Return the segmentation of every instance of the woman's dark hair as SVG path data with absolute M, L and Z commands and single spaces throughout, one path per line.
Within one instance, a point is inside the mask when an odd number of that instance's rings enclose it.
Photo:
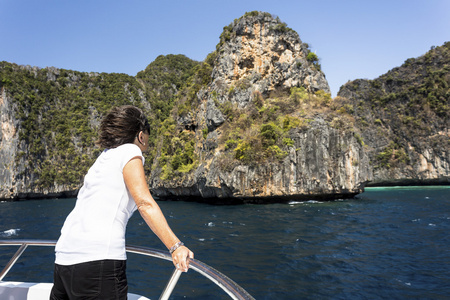
M 150 127 L 147 119 L 142 110 L 134 106 L 128 105 L 121 106 L 112 108 L 108 114 L 103 119 L 100 124 L 99 131 L 99 137 L 97 143 L 100 147 L 107 148 L 114 148 L 127 143 L 133 143 L 140 131 L 146 132 L 148 135 L 150 132 Z

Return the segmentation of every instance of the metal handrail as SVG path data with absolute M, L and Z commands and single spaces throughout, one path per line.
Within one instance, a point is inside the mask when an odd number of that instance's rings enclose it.
M 254 299 L 251 295 L 236 283 L 225 275 L 206 264 L 196 259 L 190 259 L 189 268 L 199 273 L 217 285 L 233 299 L 238 300 L 249 300 Z M 0 240 L 0 246 L 20 246 L 5 267 L 0 273 L 0 281 L 3 279 L 28 246 L 55 246 L 57 241 L 51 240 Z M 126 251 L 132 253 L 149 256 L 166 260 L 172 261 L 172 257 L 166 251 L 145 247 L 126 245 Z M 175 269 L 164 290 L 160 297 L 161 300 L 169 298 L 182 272 L 176 269 Z

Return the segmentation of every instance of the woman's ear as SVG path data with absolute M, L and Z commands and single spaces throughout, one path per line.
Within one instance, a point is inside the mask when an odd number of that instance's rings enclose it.
M 141 144 L 145 146 L 145 143 L 143 137 L 143 131 L 140 131 L 138 135 L 138 139 Z

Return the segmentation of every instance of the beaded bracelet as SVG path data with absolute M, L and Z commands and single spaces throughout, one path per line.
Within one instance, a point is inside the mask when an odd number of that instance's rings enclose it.
M 180 241 L 181 242 L 178 242 L 173 246 L 169 249 L 170 254 L 171 254 L 180 247 L 185 245 L 184 244 L 184 243 Z

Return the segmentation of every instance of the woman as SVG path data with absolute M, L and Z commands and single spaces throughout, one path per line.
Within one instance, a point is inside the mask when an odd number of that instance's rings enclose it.
M 83 186 L 79 191 L 75 207 L 66 219 L 55 249 L 56 253 L 54 276 L 54 283 L 50 299 L 127 299 L 127 293 L 125 235 L 126 225 L 133 212 L 137 209 L 150 228 L 160 239 L 169 250 L 172 255 L 174 265 L 180 270 L 186 272 L 189 267 L 189 258 L 193 258 L 193 254 L 173 233 L 159 207 L 150 194 L 145 178 L 142 152 L 147 151 L 150 128 L 148 121 L 141 110 L 133 106 L 120 106 L 112 109 L 100 123 L 98 144 L 105 149 L 91 167 L 85 177 Z

